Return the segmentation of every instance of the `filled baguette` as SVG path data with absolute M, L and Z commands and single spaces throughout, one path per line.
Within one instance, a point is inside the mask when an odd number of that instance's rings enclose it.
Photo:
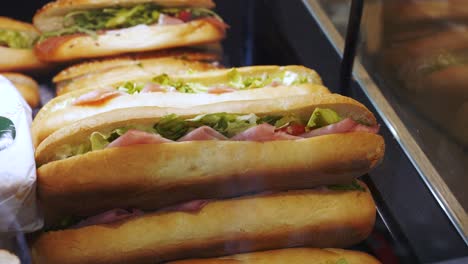
M 322 85 L 321 79 L 315 71 L 301 66 L 257 66 L 196 72 L 198 70 L 209 69 L 213 66 L 171 58 L 163 58 L 149 63 L 149 66 L 156 75 L 149 73 L 136 65 L 132 72 L 126 68 L 115 70 L 127 72 L 120 75 L 120 80 L 116 81 L 111 77 L 113 85 L 95 88 L 80 89 L 55 98 L 47 103 L 36 116 L 32 126 L 33 141 L 36 146 L 57 129 L 90 116 L 118 109 L 141 106 L 176 107 L 189 107 L 220 102 L 286 97 L 293 95 L 305 95 L 313 93 L 329 93 L 328 89 Z M 106 74 L 91 77 L 98 83 L 107 83 Z
M 227 26 L 220 17 L 209 9 L 214 7 L 214 3 L 210 0 L 196 1 L 185 1 L 142 0 L 126 1 L 121 0 L 113 1 L 106 0 L 90 1 L 57 0 L 46 5 L 36 13 L 33 19 L 34 25 L 42 32 L 42 37 L 35 46 L 35 53 L 41 60 L 50 61 L 64 61 L 107 56 L 133 52 L 138 52 L 196 45 L 215 42 L 224 38 Z
M 78 215 L 87 215 L 118 206 L 133 207 L 149 210 L 188 200 L 235 196 L 251 192 L 305 188 L 326 184 L 348 183 L 375 167 L 382 158 L 384 151 L 384 142 L 382 136 L 377 135 L 378 125 L 373 114 L 361 104 L 350 98 L 334 94 L 314 94 L 301 96 L 271 99 L 220 103 L 189 108 L 173 108 L 139 107 L 115 110 L 78 121 L 55 132 L 40 144 L 36 152 L 39 197 L 48 211 L 54 211 L 53 215 L 73 214 Z
M 245 252 L 302 246 L 319 247 L 348 247 L 360 242 L 368 236 L 373 228 L 376 211 L 372 197 L 368 189 L 361 183 L 356 183 L 357 189 L 340 190 L 335 187 L 292 191 L 257 195 L 224 200 L 192 201 L 189 208 L 186 204 L 147 214 L 134 209 L 125 217 L 122 213 L 118 214 L 120 219 L 114 220 L 104 214 L 80 221 L 76 224 L 60 230 L 45 232 L 32 244 L 32 257 L 35 264 L 66 264 L 158 263 L 171 260 L 198 257 L 208 257 Z
M 19 71 L 29 71 L 41 69 L 47 67 L 47 65 L 39 60 L 35 55 L 32 49 L 36 40 L 39 36 L 39 33 L 33 25 L 6 17 L 0 16 L 0 72 Z

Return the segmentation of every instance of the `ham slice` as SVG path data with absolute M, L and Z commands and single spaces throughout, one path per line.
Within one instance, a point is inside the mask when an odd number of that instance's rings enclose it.
M 71 227 L 72 228 L 79 228 L 92 225 L 112 223 L 120 220 L 127 219 L 133 217 L 140 216 L 144 214 L 144 212 L 138 209 L 124 210 L 126 209 L 112 209 L 114 210 L 107 211 L 103 213 L 93 216 L 81 221 L 77 224 Z
M 152 144 L 172 142 L 174 141 L 167 139 L 163 137 L 158 134 L 154 134 L 142 131 L 136 130 L 130 130 L 109 144 L 106 148 L 120 147 L 133 145 L 144 144 Z
M 290 135 L 284 132 L 279 131 L 275 131 L 276 127 L 269 124 L 264 123 L 250 128 L 234 136 L 231 140 L 244 141 L 261 141 L 284 140 L 291 140 L 300 139 L 301 137 Z
M 326 126 L 316 129 L 312 130 L 309 132 L 300 135 L 301 137 L 306 138 L 330 134 L 344 133 L 351 132 L 363 132 L 376 133 L 380 130 L 378 125 L 370 127 L 360 124 L 350 118 L 346 118 L 339 122 Z
M 113 88 L 107 88 L 105 89 L 101 89 L 92 91 L 84 94 L 77 98 L 73 103 L 73 105 L 80 105 L 78 106 L 87 105 L 93 105 L 102 104 L 109 100 L 118 96 L 122 95 L 123 93 Z
M 212 128 L 208 126 L 202 126 L 192 131 L 178 140 L 179 142 L 186 141 L 192 141 L 211 140 L 227 140 L 228 138 L 223 135 Z
M 212 200 L 205 199 L 203 200 L 195 200 L 176 205 L 172 206 L 166 207 L 157 211 L 158 212 L 185 212 L 194 213 L 198 212 L 207 204 Z
M 144 87 L 141 91 L 141 93 L 161 92 L 166 92 L 166 88 L 165 90 L 161 85 L 154 83 L 149 83 L 144 86 Z
M 89 217 L 81 221 L 77 224 L 70 228 L 81 228 L 86 226 L 111 223 L 125 219 L 144 215 L 144 211 L 137 209 L 132 209 L 128 210 L 117 208 L 118 209 L 113 209 L 97 215 Z M 166 207 L 156 211 L 155 213 L 174 212 L 181 212 L 196 213 L 200 211 L 203 207 L 212 200 L 205 199 L 203 200 L 195 200 L 179 204 L 172 206 Z
M 185 22 L 182 20 L 177 18 L 162 14 L 160 14 L 158 21 L 158 25 L 175 25 L 182 24 Z
M 213 87 L 208 89 L 208 93 L 213 94 L 220 94 L 234 92 L 238 90 L 230 87 Z

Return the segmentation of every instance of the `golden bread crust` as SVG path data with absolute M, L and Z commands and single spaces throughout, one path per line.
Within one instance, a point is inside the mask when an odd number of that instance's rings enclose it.
M 371 170 L 381 161 L 385 148 L 383 138 L 379 135 L 361 132 L 328 135 L 306 139 L 261 142 L 245 141 L 199 141 L 157 144 L 137 145 L 126 147 L 105 149 L 45 164 L 38 169 L 38 195 L 44 206 L 59 215 L 89 215 L 111 208 L 119 207 L 126 208 L 134 207 L 150 210 L 177 203 L 197 199 L 238 196 L 243 194 L 268 190 L 283 190 L 309 188 L 320 185 L 348 183 L 353 179 Z
M 40 31 L 44 32 L 57 30 L 62 27 L 61 21 L 65 15 L 71 12 L 92 9 L 98 9 L 113 6 L 111 7 L 120 6 L 133 6 L 138 4 L 151 3 L 161 6 L 168 7 L 190 7 L 213 8 L 215 5 L 212 0 L 56 0 L 58 1 L 50 2 L 37 11 L 33 19 L 33 23 Z
M 44 61 L 53 61 L 57 62 L 74 60 L 79 59 L 101 57 L 122 54 L 132 52 L 140 52 L 195 45 L 219 41 L 225 37 L 225 30 L 205 19 L 200 19 L 178 25 L 151 25 L 153 26 L 140 25 L 129 28 L 114 30 L 109 30 L 95 38 L 89 35 L 80 34 L 58 37 L 52 37 L 36 44 L 34 50 L 37 57 Z
M 213 62 L 221 59 L 221 55 L 213 51 L 202 52 L 200 45 L 200 49 L 190 48 L 180 48 L 142 53 L 129 54 L 108 58 L 90 61 L 88 61 L 73 65 L 59 72 L 52 80 L 54 83 L 58 84 L 61 82 L 68 81 L 91 74 L 106 72 L 115 68 L 147 63 L 150 64 L 166 57 L 176 59 L 184 59 L 188 61 L 204 61 Z
M 29 77 L 23 74 L 17 73 L 0 73 L 0 74 L 11 81 L 21 94 L 27 103 L 33 108 L 38 107 L 40 100 L 39 90 L 39 86 L 36 81 Z
M 18 31 L 35 34 L 35 35 L 39 35 L 39 32 L 32 24 L 21 21 L 6 17 L 0 16 L 0 29 L 8 29 Z
M 38 70 L 45 69 L 50 66 L 49 65 L 39 60 L 31 49 L 14 49 L 6 47 L 0 47 L 0 72 L 13 71 L 34 71 Z
M 220 68 L 215 64 L 168 57 L 157 57 L 138 60 L 132 60 L 116 59 L 114 65 L 110 65 L 105 69 L 100 69 L 102 65 L 98 64 L 87 65 L 90 72 L 80 76 L 69 79 L 57 84 L 57 94 L 62 95 L 69 92 L 81 89 L 91 88 L 95 89 L 118 85 L 124 83 L 129 80 L 146 78 L 150 79 L 156 76 L 164 73 L 172 75 L 183 74 L 190 71 L 201 72 Z M 203 56 L 194 55 L 199 59 Z M 84 66 L 81 70 L 85 71 Z
M 209 203 L 196 213 L 175 212 L 150 214 L 125 221 L 109 224 L 89 226 L 83 228 L 44 233 L 32 246 L 33 263 L 64 264 L 87 263 L 94 264 L 107 263 L 159 263 L 163 261 L 194 257 L 205 257 L 297 246 L 326 247 L 348 247 L 365 239 L 371 232 L 375 219 L 375 205 L 369 191 L 332 191 L 326 189 L 295 191 L 274 194 L 215 201 Z
M 56 131 L 39 144 L 35 155 L 37 164 L 41 165 L 56 159 L 55 154 L 63 145 L 71 145 L 80 144 L 88 140 L 89 136 L 96 131 L 100 131 L 104 133 L 110 132 L 115 129 L 131 125 L 153 125 L 158 122 L 163 117 L 170 114 L 176 114 L 183 118 L 192 118 L 201 114 L 228 112 L 229 113 L 247 114 L 254 113 L 260 116 L 267 115 L 279 115 L 293 113 L 304 118 L 308 118 L 315 108 L 330 108 L 337 112 L 341 117 L 349 117 L 367 124 L 372 125 L 376 125 L 376 120 L 374 116 L 365 106 L 351 98 L 336 94 L 320 93 L 314 93 L 312 94 L 279 98 L 223 102 L 187 108 L 136 107 L 114 110 L 77 121 Z
M 194 259 L 171 262 L 167 264 L 282 264 L 286 263 L 291 264 L 305 264 L 328 263 L 339 263 L 339 261 L 343 259 L 349 264 L 380 264 L 380 262 L 372 256 L 363 252 L 340 249 L 328 249 L 306 248 L 290 248 L 288 249 L 282 249 L 258 252 L 248 253 L 217 258 L 209 259 Z

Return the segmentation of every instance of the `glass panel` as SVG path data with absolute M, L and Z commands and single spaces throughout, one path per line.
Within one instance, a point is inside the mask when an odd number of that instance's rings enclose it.
M 466 174 L 468 170 L 468 16 L 468 2 L 461 0 L 373 0 L 366 1 L 361 30 L 362 34 L 359 58 L 399 117 L 442 178 L 464 210 L 461 214 L 465 220 L 468 207 L 468 178 Z M 342 36 L 345 34 L 351 0 L 321 0 L 320 3 Z M 435 187 L 437 192 L 445 192 L 435 183 L 430 183 Z

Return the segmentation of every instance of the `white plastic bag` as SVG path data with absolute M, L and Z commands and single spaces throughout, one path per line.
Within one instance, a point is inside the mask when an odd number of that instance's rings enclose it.
M 3 233 L 24 232 L 31 232 L 40 229 L 43 224 L 43 220 L 39 213 L 35 195 L 36 171 L 30 128 L 32 120 L 31 109 L 24 100 L 16 89 L 7 79 L 0 75 L 0 239 Z

